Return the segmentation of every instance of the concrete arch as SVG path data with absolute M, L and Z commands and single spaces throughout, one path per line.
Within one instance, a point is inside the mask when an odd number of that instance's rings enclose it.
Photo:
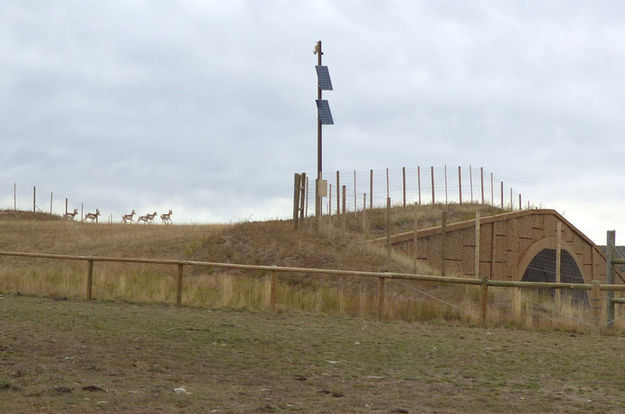
M 544 249 L 556 249 L 556 237 L 548 237 L 540 240 L 530 246 L 521 257 L 517 263 L 515 281 L 520 281 L 522 278 L 527 268 L 536 255 Z M 583 278 L 585 283 L 591 283 L 590 278 L 584 274 L 584 268 L 583 264 L 574 252 L 568 249 L 563 242 L 561 249 L 567 252 L 574 260 Z

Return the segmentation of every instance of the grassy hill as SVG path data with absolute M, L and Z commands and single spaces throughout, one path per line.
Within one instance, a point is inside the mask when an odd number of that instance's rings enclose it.
M 382 236 L 386 231 L 386 209 L 367 210 L 364 222 L 362 212 L 322 218 L 317 232 L 312 218 L 307 219 L 296 232 L 291 221 L 247 222 L 225 225 L 150 225 L 66 222 L 56 216 L 10 211 L 0 212 L 0 250 L 86 255 L 155 258 L 266 265 L 372 271 L 413 272 L 413 260 L 395 253 L 390 263 L 383 247 L 363 244 L 364 239 Z M 341 314 L 370 318 L 377 317 L 377 281 L 350 277 L 319 277 L 311 275 L 281 273 L 277 290 L 277 306 L 280 311 L 308 311 Z M 474 324 L 479 313 L 479 288 L 391 280 L 386 283 L 384 318 L 408 320 L 444 320 Z M 214 308 L 268 309 L 269 304 L 270 276 L 261 272 L 216 269 L 186 266 L 182 302 L 186 305 Z M 58 297 L 85 298 L 87 266 L 85 262 L 1 257 L 0 262 L 0 291 Z M 177 271 L 174 266 L 137 264 L 95 263 L 93 292 L 95 299 L 175 303 Z M 489 318 L 492 325 L 553 326 L 579 330 L 587 329 L 572 319 L 554 317 L 553 313 L 534 310 L 539 300 L 517 291 L 499 290 L 491 299 Z M 412 230 L 416 218 L 421 228 L 440 224 L 442 205 L 394 207 L 390 212 L 391 233 Z M 471 219 L 478 209 L 483 217 L 502 212 L 496 208 L 474 204 L 452 205 L 446 206 L 449 223 Z M 421 274 L 436 274 L 432 269 L 422 266 L 417 269 Z

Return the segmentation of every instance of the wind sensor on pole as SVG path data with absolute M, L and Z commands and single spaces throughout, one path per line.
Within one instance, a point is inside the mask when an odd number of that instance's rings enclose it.
M 317 169 L 315 214 L 317 218 L 321 216 L 322 201 L 322 197 L 327 195 L 327 182 L 322 180 L 322 126 L 334 124 L 328 101 L 322 99 L 322 91 L 327 90 L 331 91 L 333 89 L 327 66 L 322 66 L 322 42 L 318 41 L 315 45 L 313 53 L 317 55 L 318 59 L 316 70 L 318 82 L 317 87 L 318 94 L 316 102 L 318 119 L 317 126 L 318 145 L 317 146 Z

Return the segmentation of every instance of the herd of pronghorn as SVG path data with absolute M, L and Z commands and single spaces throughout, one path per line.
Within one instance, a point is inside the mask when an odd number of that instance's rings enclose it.
M 145 215 L 137 217 L 136 223 L 142 223 L 148 224 L 154 222 L 154 219 L 157 215 L 157 212 L 149 213 Z M 97 222 L 98 218 L 100 215 L 99 208 L 93 213 L 88 212 L 81 221 L 83 222 L 88 221 L 93 222 Z M 134 208 L 131 213 L 122 215 L 121 223 L 135 223 L 133 219 L 136 213 Z M 163 224 L 172 224 L 171 216 L 173 211 L 170 209 L 168 213 L 164 213 L 160 215 Z M 74 221 L 75 217 L 78 213 L 78 209 L 74 209 L 73 213 L 68 212 L 63 216 L 63 220 L 70 221 Z

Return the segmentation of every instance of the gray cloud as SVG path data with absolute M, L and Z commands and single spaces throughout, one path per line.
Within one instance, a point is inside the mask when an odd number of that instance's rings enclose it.
M 315 40 L 324 40 L 324 63 L 329 65 L 335 89 L 327 94 L 337 124 L 324 130 L 324 170 L 330 175 L 333 171 L 423 165 L 483 165 L 533 200 L 548 206 L 563 200 L 621 203 L 623 109 L 625 53 L 622 6 L 619 2 L 454 2 L 253 2 L 181 2 L 143 1 L 51 3 L 36 4 L 11 1 L 0 4 L 0 89 L 0 140 L 3 144 L 0 186 L 10 193 L 14 181 L 23 189 L 35 184 L 117 214 L 132 208 L 165 208 L 175 204 L 182 220 L 228 220 L 288 216 L 293 172 L 316 170 L 315 61 L 312 50 Z M 602 212 L 603 226 L 622 223 L 617 213 Z

